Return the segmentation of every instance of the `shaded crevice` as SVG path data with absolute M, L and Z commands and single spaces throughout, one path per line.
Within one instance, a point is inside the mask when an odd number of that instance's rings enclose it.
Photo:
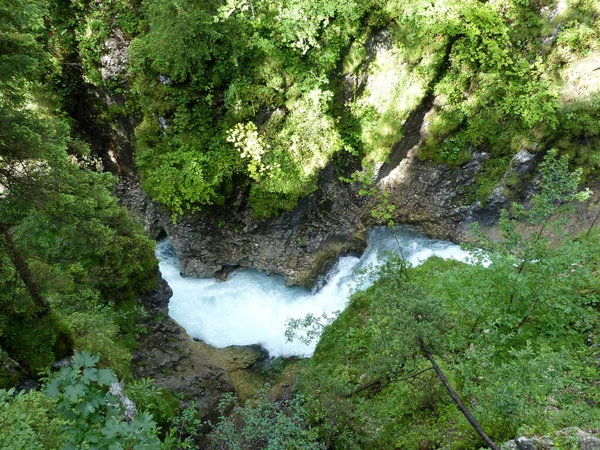
M 393 147 L 389 161 L 383 164 L 380 169 L 377 179 L 378 182 L 389 175 L 400 163 L 404 159 L 411 148 L 418 144 L 422 137 L 421 130 L 426 113 L 433 107 L 434 94 L 428 94 L 423 101 L 420 107 L 413 111 L 409 116 L 402 127 L 402 134 L 404 137 Z
M 165 229 L 161 227 L 158 232 L 155 239 L 154 240 L 158 242 L 168 238 L 168 235 Z
M 381 167 L 377 178 L 377 182 L 388 176 L 400 163 L 407 155 L 408 151 L 420 142 L 422 138 L 421 130 L 423 125 L 425 116 L 432 107 L 435 97 L 434 91 L 437 84 L 446 74 L 450 66 L 450 55 L 454 44 L 461 35 L 449 37 L 444 53 L 444 57 L 435 76 L 429 85 L 425 95 L 421 103 L 408 117 L 402 127 L 402 134 L 404 137 L 394 145 L 388 162 L 384 163 Z

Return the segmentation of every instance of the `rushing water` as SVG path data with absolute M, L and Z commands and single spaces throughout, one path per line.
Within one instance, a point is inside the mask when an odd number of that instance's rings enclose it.
M 414 266 L 433 255 L 462 260 L 469 255 L 453 243 L 428 238 L 404 227 L 394 229 L 376 228 L 369 233 L 368 246 L 361 258 L 351 257 L 342 257 L 321 283 L 321 288 L 313 293 L 299 287 L 285 288 L 283 277 L 274 275 L 268 276 L 256 270 L 242 270 L 232 273 L 225 283 L 211 279 L 183 278 L 179 275 L 180 266 L 169 239 L 158 242 L 156 251 L 162 274 L 174 291 L 169 306 L 169 314 L 192 335 L 216 347 L 235 345 L 261 344 L 272 356 L 288 356 L 293 355 L 308 356 L 312 354 L 315 344 L 307 346 L 299 342 L 287 343 L 284 335 L 287 319 L 292 318 L 302 318 L 309 313 L 319 316 L 324 312 L 328 314 L 343 310 L 353 289 L 357 288 L 359 270 L 380 264 L 389 253 L 398 253 L 401 248 L 404 258 Z

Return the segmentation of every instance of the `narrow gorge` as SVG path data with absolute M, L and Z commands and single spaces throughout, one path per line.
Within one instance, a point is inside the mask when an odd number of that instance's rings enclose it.
M 0 447 L 13 449 L 112 448 L 256 450 L 263 449 L 359 450 L 364 449 L 600 449 L 600 230 L 600 8 L 594 0 L 209 0 L 37 0 L 0 2 Z

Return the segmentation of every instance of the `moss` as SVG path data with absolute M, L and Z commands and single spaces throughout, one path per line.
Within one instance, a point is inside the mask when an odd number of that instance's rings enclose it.
M 490 158 L 485 162 L 481 171 L 476 176 L 475 180 L 478 186 L 476 194 L 476 198 L 484 205 L 494 189 L 503 177 L 508 167 L 509 161 L 508 157 L 502 158 Z
M 17 385 L 24 377 L 26 375 L 16 361 L 9 357 L 7 353 L 0 348 L 0 389 L 9 389 Z
M 153 414 L 153 417 L 159 427 L 163 430 L 168 430 L 171 424 L 170 419 L 176 416 L 179 410 L 180 405 L 180 401 L 174 394 L 167 390 L 161 389 L 159 393 L 154 398 L 154 403 L 149 411 Z
M 72 354 L 74 341 L 73 336 L 69 329 L 54 313 L 33 318 L 27 318 L 20 316 L 13 316 L 4 329 L 4 334 L 1 338 L 2 346 L 21 366 L 30 376 L 36 376 L 38 371 L 50 365 L 55 361 L 62 359 Z

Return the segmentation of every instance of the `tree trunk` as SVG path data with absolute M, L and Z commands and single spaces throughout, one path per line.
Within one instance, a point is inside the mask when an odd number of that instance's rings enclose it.
M 25 286 L 36 307 L 35 315 L 49 314 L 51 310 L 50 304 L 48 302 L 41 294 L 34 278 L 24 257 L 18 250 L 12 238 L 9 225 L 0 223 L 0 232 L 3 236 L 6 243 L 8 254 L 15 269 Z
M 429 360 L 440 380 L 462 413 L 479 435 L 487 444 L 492 450 L 499 450 L 498 446 L 489 438 L 467 408 L 464 405 L 454 390 L 437 364 L 430 351 L 423 339 L 419 336 L 418 338 L 420 346 L 428 360 Z

